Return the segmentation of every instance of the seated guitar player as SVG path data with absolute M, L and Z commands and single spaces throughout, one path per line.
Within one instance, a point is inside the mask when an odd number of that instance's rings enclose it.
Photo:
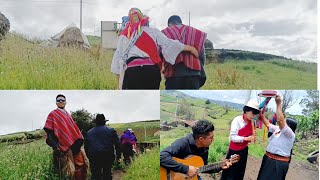
M 178 158 L 183 159 L 191 155 L 198 156 L 202 158 L 204 165 L 207 165 L 208 161 L 209 146 L 211 145 L 214 140 L 214 128 L 213 124 L 206 120 L 199 120 L 192 128 L 192 133 L 188 134 L 187 136 L 177 140 L 170 146 L 166 147 L 165 149 L 160 152 L 160 165 L 168 171 L 172 171 L 181 173 L 186 175 L 190 177 L 195 177 L 198 173 L 198 167 L 190 165 L 186 165 L 178 162 L 173 159 Z M 221 164 L 223 165 L 216 166 L 212 169 L 206 173 L 217 173 L 223 169 L 227 169 L 232 164 L 228 161 L 226 161 Z M 198 176 L 199 180 L 201 178 Z

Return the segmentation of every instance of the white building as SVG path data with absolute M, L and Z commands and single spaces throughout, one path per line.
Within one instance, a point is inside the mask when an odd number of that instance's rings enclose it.
M 117 34 L 117 30 L 118 30 L 121 24 L 122 23 L 117 23 L 117 21 L 101 21 L 101 43 L 103 48 L 110 49 L 116 49 L 118 38 Z

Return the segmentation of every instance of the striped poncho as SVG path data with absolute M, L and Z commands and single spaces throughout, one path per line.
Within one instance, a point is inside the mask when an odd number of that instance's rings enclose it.
M 178 40 L 183 44 L 192 46 L 196 48 L 199 53 L 203 51 L 204 45 L 207 35 L 207 34 L 195 28 L 185 25 L 176 25 L 165 28 L 161 31 L 169 38 L 174 40 Z M 201 67 L 200 60 L 197 58 L 192 54 L 188 52 L 181 52 L 176 59 L 176 60 L 175 64 L 184 63 L 185 66 L 190 69 L 200 71 Z M 174 74 L 174 69 L 173 65 L 170 64 L 165 62 L 164 76 L 167 77 L 172 77 Z
M 64 152 L 68 150 L 74 142 L 78 139 L 83 139 L 83 137 L 78 127 L 69 113 L 64 110 L 56 109 L 55 109 L 48 115 L 44 128 L 45 128 L 54 132 L 54 134 L 58 139 L 58 148 L 62 151 Z

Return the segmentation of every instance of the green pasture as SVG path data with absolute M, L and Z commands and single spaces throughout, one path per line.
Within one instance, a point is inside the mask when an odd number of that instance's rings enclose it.
M 22 132 L 5 135 L 0 136 L 0 179 L 6 179 L 10 180 L 21 179 L 59 179 L 59 175 L 54 170 L 52 163 L 52 149 L 46 144 L 44 139 L 45 133 L 42 129 L 37 131 L 27 132 Z M 118 131 L 119 136 L 123 131 L 124 129 L 131 128 L 134 130 L 139 142 L 160 142 L 160 135 L 154 135 L 155 132 L 159 131 L 159 121 L 146 121 L 144 122 L 139 122 L 116 124 L 109 125 L 113 127 Z M 140 174 L 144 179 L 148 179 L 148 177 L 155 177 L 155 172 L 159 177 L 159 147 L 155 147 L 150 152 L 148 151 L 136 158 L 132 166 L 126 167 L 128 170 L 128 175 L 124 174 L 128 179 L 137 173 L 133 172 L 140 166 L 144 172 L 152 172 L 152 174 L 146 174 L 144 175 Z M 118 168 L 123 169 L 125 167 L 122 161 Z
M 160 168 L 159 163 L 160 165 L 159 152 L 159 147 L 156 147 L 142 155 L 137 157 L 134 161 L 128 168 L 123 178 L 121 179 L 126 180 L 138 179 L 141 180 L 153 180 L 159 179 Z
M 116 84 L 115 75 L 110 72 L 111 64 L 114 50 L 103 50 L 100 46 L 97 37 L 88 37 L 93 45 L 91 49 L 85 51 L 74 48 L 45 48 L 38 45 L 37 42 L 31 43 L 23 39 L 18 35 L 8 34 L 5 39 L 0 42 L 0 89 L 116 89 Z M 210 63 L 205 66 L 206 73 L 208 78 L 206 83 L 202 89 L 316 89 L 317 72 L 315 63 L 310 63 L 294 61 L 273 59 L 273 60 L 258 61 L 248 60 L 227 60 L 223 63 Z M 164 89 L 164 80 L 161 81 L 161 89 Z M 172 102 L 172 98 L 167 100 Z

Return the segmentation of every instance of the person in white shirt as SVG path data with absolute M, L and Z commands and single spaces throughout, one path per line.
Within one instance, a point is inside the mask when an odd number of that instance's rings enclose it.
M 236 163 L 228 169 L 224 170 L 221 177 L 221 180 L 243 180 L 245 172 L 247 162 L 248 152 L 248 144 L 256 139 L 256 133 L 252 126 L 252 122 L 255 116 L 260 112 L 258 103 L 252 100 L 250 100 L 243 108 L 243 114 L 234 118 L 231 124 L 229 139 L 230 139 L 229 149 L 226 157 L 227 159 L 231 157 L 231 155 L 237 154 L 240 155 L 240 161 Z
M 266 153 L 263 158 L 258 177 L 257 180 L 270 180 L 268 179 L 277 180 L 284 180 L 286 176 L 291 158 L 292 149 L 294 144 L 295 136 L 295 130 L 297 126 L 297 122 L 293 119 L 289 118 L 285 118 L 282 111 L 282 102 L 281 98 L 278 94 L 275 99 L 277 106 L 276 110 L 276 114 L 278 126 L 272 124 L 265 118 L 263 114 L 260 114 L 260 118 L 263 122 L 265 126 L 269 128 L 269 132 L 273 133 L 269 138 L 269 142 L 266 149 Z

